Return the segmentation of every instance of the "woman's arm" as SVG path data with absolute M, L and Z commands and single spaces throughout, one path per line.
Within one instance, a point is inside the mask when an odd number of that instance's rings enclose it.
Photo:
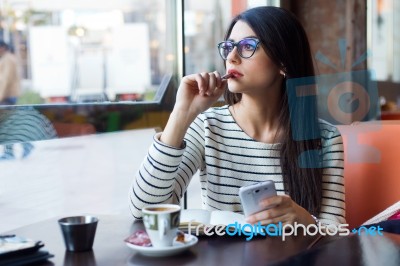
M 343 149 L 343 143 L 342 138 L 338 130 L 334 126 L 325 123 L 321 123 L 322 131 L 322 158 L 323 162 L 322 185 L 322 204 L 320 213 L 318 218 L 322 224 L 345 224 L 345 208 L 344 181 L 343 174 L 344 170 Z M 315 223 L 314 219 L 309 212 L 297 204 L 287 195 L 279 195 L 264 200 L 259 203 L 264 207 L 277 206 L 270 209 L 260 212 L 248 217 L 247 220 L 250 223 L 254 223 L 261 222 L 261 224 L 266 224 L 282 222 L 284 224 L 292 224 L 295 222 L 305 225 Z
M 174 203 L 179 204 L 181 198 L 186 190 L 191 178 L 203 163 L 204 153 L 204 127 L 203 122 L 198 115 L 207 109 L 223 94 L 224 83 L 217 72 L 190 75 L 183 78 L 178 91 L 176 103 L 164 131 L 156 135 L 153 143 L 149 150 L 148 154 L 141 165 L 139 170 L 134 179 L 129 192 L 131 213 L 136 218 L 141 218 L 141 210 L 145 205 L 161 203 Z
M 322 193 L 322 204 L 319 218 L 322 224 L 346 224 L 345 213 L 345 198 L 344 175 L 344 149 L 342 137 L 340 133 L 336 127 L 326 125 L 324 129 L 326 133 L 322 143 L 323 160 Z
M 224 91 L 226 81 L 222 80 L 218 72 L 214 72 L 210 73 L 204 73 L 185 76 L 182 80 L 177 93 L 176 102 L 173 110 L 168 121 L 160 140 L 166 144 L 175 147 L 181 147 L 183 138 L 188 128 L 194 120 L 200 113 L 205 111 L 215 103 Z
M 146 205 L 162 203 L 169 203 L 180 204 L 180 200 L 187 188 L 192 177 L 200 167 L 204 165 L 203 159 L 204 157 L 204 142 L 198 140 L 194 141 L 194 137 L 199 138 L 204 135 L 204 128 L 199 117 L 188 130 L 181 148 L 177 148 L 167 145 L 160 141 L 161 133 L 156 134 L 153 142 L 133 181 L 129 192 L 131 213 L 137 219 L 142 217 L 141 210 Z

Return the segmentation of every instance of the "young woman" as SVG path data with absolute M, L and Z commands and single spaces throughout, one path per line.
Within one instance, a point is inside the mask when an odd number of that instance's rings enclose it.
M 179 87 L 174 108 L 164 131 L 155 135 L 154 142 L 139 170 L 130 190 L 130 209 L 135 218 L 141 218 L 141 208 L 145 205 L 166 202 L 179 203 L 193 175 L 199 170 L 201 183 L 203 208 L 211 210 L 226 210 L 242 212 L 238 191 L 240 187 L 267 180 L 274 180 L 279 195 L 260 202 L 264 206 L 277 205 L 246 218 L 248 222 L 265 224 L 281 222 L 285 224 L 301 223 L 305 225 L 315 223 L 317 219 L 326 224 L 345 223 L 344 183 L 343 176 L 343 147 L 341 135 L 335 127 L 316 117 L 314 97 L 305 104 L 300 99 L 290 100 L 290 92 L 286 85 L 287 78 L 313 77 L 314 73 L 309 44 L 304 29 L 294 16 L 284 9 L 273 7 L 259 7 L 246 11 L 234 18 L 226 33 L 225 41 L 218 45 L 219 52 L 225 61 L 227 72 L 232 76 L 225 81 L 218 72 L 188 75 L 183 78 Z M 216 108 L 210 108 L 224 92 L 227 105 Z

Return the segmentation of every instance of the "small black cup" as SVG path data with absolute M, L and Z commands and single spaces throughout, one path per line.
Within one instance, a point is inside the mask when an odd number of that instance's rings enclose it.
M 93 245 L 98 219 L 92 216 L 75 216 L 71 217 L 68 217 L 58 220 L 63 235 L 66 248 L 68 251 L 77 252 L 86 251 L 91 250 Z

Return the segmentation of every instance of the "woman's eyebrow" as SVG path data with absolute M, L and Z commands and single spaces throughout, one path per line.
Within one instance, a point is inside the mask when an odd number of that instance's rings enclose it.
M 249 35 L 251 36 L 247 36 L 237 41 L 239 41 L 245 39 L 253 38 L 258 39 L 258 37 L 253 35 Z M 231 38 L 229 38 L 225 41 L 228 41 L 235 42 L 235 40 Z

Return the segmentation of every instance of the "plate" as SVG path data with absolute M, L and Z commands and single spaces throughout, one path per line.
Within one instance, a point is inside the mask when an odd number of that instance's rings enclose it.
M 198 240 L 196 236 L 188 234 L 185 234 L 185 243 L 179 242 L 175 239 L 173 243 L 173 246 L 167 247 L 145 247 L 136 245 L 126 242 L 126 245 L 136 251 L 137 251 L 143 255 L 147 256 L 158 257 L 169 256 L 177 254 L 182 252 L 197 244 Z

